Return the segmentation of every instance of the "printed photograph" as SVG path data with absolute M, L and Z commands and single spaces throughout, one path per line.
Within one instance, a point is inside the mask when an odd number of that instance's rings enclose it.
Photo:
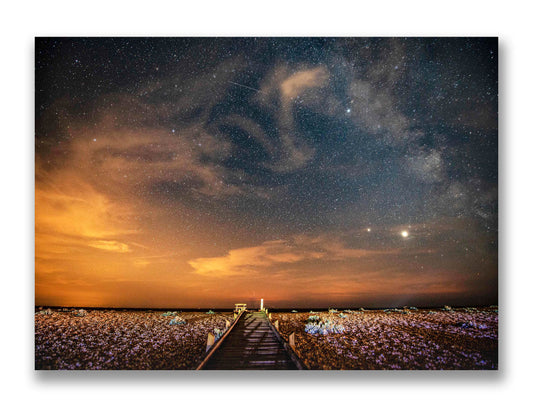
M 34 352 L 36 370 L 498 370 L 498 37 L 35 37 L 35 245 Z

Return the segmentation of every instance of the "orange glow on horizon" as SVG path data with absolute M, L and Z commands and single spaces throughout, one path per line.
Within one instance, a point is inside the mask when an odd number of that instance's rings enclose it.
M 132 206 L 121 204 L 117 197 L 108 196 L 64 173 L 52 174 L 45 185 L 38 184 L 35 191 L 36 209 L 35 225 L 36 235 L 36 304 L 74 306 L 183 307 L 230 307 L 233 302 L 261 295 L 269 299 L 271 304 L 305 303 L 314 298 L 321 301 L 369 304 L 377 298 L 415 297 L 422 292 L 427 295 L 458 294 L 464 291 L 465 281 L 450 278 L 448 272 L 434 272 L 429 275 L 408 275 L 401 270 L 410 264 L 393 260 L 403 258 L 399 249 L 377 250 L 351 249 L 334 235 L 296 236 L 289 240 L 266 241 L 254 246 L 231 248 L 223 252 L 204 246 L 196 246 L 194 251 L 182 252 L 152 244 L 153 237 L 161 233 L 161 229 L 144 230 L 135 222 L 139 215 Z M 398 263 L 396 268 L 383 268 L 390 261 Z M 200 253 L 212 253 L 216 255 L 201 257 Z M 161 241 L 171 237 L 159 236 Z

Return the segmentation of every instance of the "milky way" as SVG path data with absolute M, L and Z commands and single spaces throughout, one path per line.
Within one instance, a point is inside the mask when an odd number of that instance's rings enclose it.
M 36 225 L 36 304 L 52 305 L 160 307 L 231 307 L 234 302 L 256 302 L 262 297 L 269 306 L 331 306 L 472 305 L 497 303 L 498 147 L 498 44 L 495 38 L 40 38 L 36 39 Z

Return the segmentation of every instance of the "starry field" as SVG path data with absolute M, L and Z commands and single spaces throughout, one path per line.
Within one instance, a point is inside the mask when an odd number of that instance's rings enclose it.
M 295 333 L 295 352 L 309 370 L 490 370 L 498 369 L 498 307 L 466 308 L 424 309 L 348 310 L 334 312 L 273 312 L 272 321 L 279 320 L 279 331 L 286 341 L 291 333 Z M 232 312 L 178 312 L 115 310 L 84 310 L 60 308 L 52 311 L 48 309 L 35 313 L 35 369 L 43 370 L 191 370 L 196 368 L 205 356 L 207 334 L 225 331 L 226 321 L 234 321 Z M 316 331 L 310 321 L 314 318 L 328 324 L 321 324 L 327 329 Z
M 439 309 L 411 309 L 406 308 L 381 310 L 346 311 L 335 313 L 322 312 L 300 313 L 273 313 L 272 318 L 279 320 L 280 333 L 287 341 L 290 334 L 295 333 L 295 350 L 300 359 L 311 369 L 334 370 L 491 370 L 498 369 L 498 307 L 475 308 L 469 307 L 453 309 L 448 306 L 449 310 Z M 317 332 L 310 323 L 310 317 L 327 323 L 326 331 Z
M 40 311 L 35 314 L 35 370 L 158 370 L 195 369 L 205 355 L 207 333 L 217 330 L 223 330 L 227 321 L 233 321 L 233 313 L 207 314 L 203 312 L 186 312 L 175 315 L 158 311 L 94 310 L 81 310 L 60 308 L 47 314 Z M 182 323 L 171 324 L 174 320 Z

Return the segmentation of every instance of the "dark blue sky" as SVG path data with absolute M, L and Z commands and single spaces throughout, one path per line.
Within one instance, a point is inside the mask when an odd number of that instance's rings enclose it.
M 161 290 L 154 275 L 174 282 L 176 292 L 205 287 L 205 295 L 187 295 L 178 305 L 206 304 L 210 295 L 221 305 L 239 298 L 269 297 L 281 305 L 325 305 L 333 303 L 385 306 L 413 303 L 497 303 L 498 125 L 498 41 L 494 38 L 40 38 L 36 39 L 36 297 L 43 302 L 60 302 L 53 270 L 64 280 L 89 284 L 95 292 L 107 292 L 109 296 L 87 295 L 86 303 L 104 303 L 127 284 L 151 287 L 137 303 L 120 294 L 118 304 L 148 306 L 171 301 Z M 80 198 L 106 202 L 100 215 L 84 208 L 107 224 L 89 225 L 86 230 L 65 230 L 62 226 L 72 213 L 65 205 Z M 67 266 L 84 262 L 93 255 L 107 265 L 143 264 L 133 278 L 113 274 L 113 286 L 101 273 L 70 275 Z M 69 262 L 51 255 L 59 249 L 49 236 L 62 235 L 61 247 L 76 247 L 80 254 Z M 164 265 L 149 259 L 164 258 Z

